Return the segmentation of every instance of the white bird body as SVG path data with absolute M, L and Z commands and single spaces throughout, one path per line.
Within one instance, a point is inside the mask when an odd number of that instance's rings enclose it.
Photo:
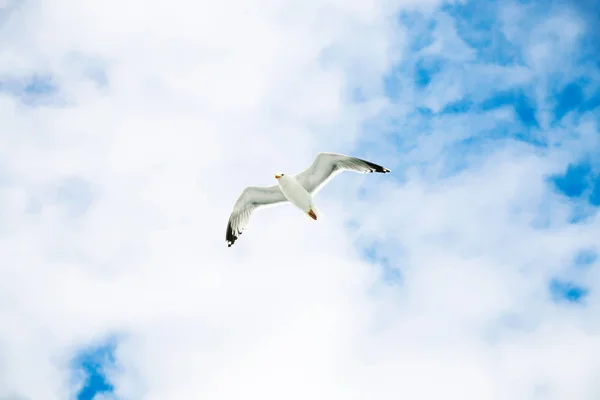
M 226 239 L 228 246 L 232 246 L 245 229 L 254 210 L 269 206 L 290 202 L 313 219 L 317 220 L 313 198 L 321 188 L 325 186 L 330 180 L 340 172 L 348 170 L 360 173 L 387 173 L 392 171 L 379 165 L 360 159 L 336 153 L 318 153 L 310 167 L 296 175 L 279 174 L 274 177 L 278 180 L 278 185 L 269 187 L 246 187 L 237 200 L 227 226 Z
M 304 212 L 307 213 L 312 209 L 313 204 L 313 200 L 312 196 L 296 178 L 295 176 L 285 175 L 281 175 L 278 179 L 279 187 L 287 200 Z

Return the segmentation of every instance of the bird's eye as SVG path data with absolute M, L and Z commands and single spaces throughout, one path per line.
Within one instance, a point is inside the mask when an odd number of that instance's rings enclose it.
M 281 176 L 286 176 L 283 174 L 281 174 Z

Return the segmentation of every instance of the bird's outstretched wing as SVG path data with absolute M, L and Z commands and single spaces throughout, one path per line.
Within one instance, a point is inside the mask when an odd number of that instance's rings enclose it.
M 231 247 L 243 232 L 247 226 L 251 215 L 253 211 L 260 208 L 274 205 L 288 201 L 281 191 L 278 185 L 268 187 L 246 187 L 239 196 L 235 204 L 227 225 L 226 240 L 229 248 Z
M 374 172 L 383 173 L 388 173 L 390 170 L 374 163 L 357 158 L 335 153 L 318 153 L 310 167 L 296 176 L 296 178 L 304 187 L 308 192 L 314 195 L 334 177 L 340 172 L 345 170 L 354 171 L 360 173 L 370 173 Z

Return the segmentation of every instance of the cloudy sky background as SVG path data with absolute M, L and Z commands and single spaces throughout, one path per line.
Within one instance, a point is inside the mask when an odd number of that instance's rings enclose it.
M 381 0 L 224 1 L 216 2 L 137 0 L 0 0 L 0 400 L 308 399 L 596 399 L 600 397 L 599 274 L 600 139 L 598 109 L 600 105 L 600 34 L 597 2 Z M 225 227 L 233 203 L 245 185 L 272 185 L 277 172 L 296 173 L 308 165 L 319 150 L 348 153 L 382 164 L 394 172 L 386 175 L 341 175 L 316 197 L 324 217 L 315 222 L 288 205 L 255 214 L 247 231 L 231 249 L 225 245 Z

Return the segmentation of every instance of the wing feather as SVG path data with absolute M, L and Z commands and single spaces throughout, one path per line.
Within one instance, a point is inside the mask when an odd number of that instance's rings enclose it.
M 226 240 L 229 248 L 233 245 L 246 228 L 248 224 L 253 211 L 261 208 L 275 205 L 286 202 L 287 200 L 281 191 L 278 185 L 268 187 L 248 187 L 244 189 L 238 198 L 234 206 L 228 222 L 226 233 Z
M 318 153 L 310 167 L 296 176 L 296 178 L 304 187 L 308 192 L 314 195 L 332 179 L 339 173 L 345 170 L 353 171 L 359 173 L 370 173 L 374 172 L 383 173 L 388 173 L 390 170 L 381 166 L 365 160 L 341 154 L 333 153 Z

